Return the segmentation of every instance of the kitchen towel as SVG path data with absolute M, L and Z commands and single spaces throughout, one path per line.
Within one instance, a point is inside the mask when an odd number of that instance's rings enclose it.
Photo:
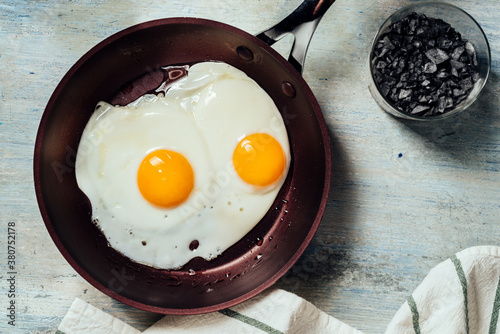
M 490 246 L 479 246 L 466 249 L 434 267 L 398 311 L 388 325 L 386 333 L 486 333 L 490 334 L 499 333 L 498 318 L 500 307 L 500 247 Z M 190 316 L 166 316 L 142 333 L 146 334 L 165 333 L 182 334 L 187 333 L 214 334 L 225 333 L 260 334 L 265 333 L 282 334 L 317 334 L 322 333 L 363 334 L 354 328 L 323 312 L 310 303 L 298 296 L 280 289 L 270 289 L 243 303 L 227 309 L 207 314 Z M 137 334 L 141 332 L 80 299 L 76 299 L 58 328 L 58 334 L 74 334 L 113 333 Z
M 488 246 L 478 246 L 461 251 L 432 269 L 422 282 L 397 312 L 387 328 L 386 333 L 408 333 L 471 334 L 482 333 L 489 334 L 500 333 L 498 318 L 500 307 L 500 247 Z
M 239 334 L 260 334 L 264 333 L 277 334 L 307 333 L 311 334 L 334 333 L 358 334 L 362 333 L 321 311 L 310 303 L 294 294 L 278 289 L 270 289 L 245 302 L 228 309 L 201 315 L 183 316 L 166 316 L 142 333 L 146 334 L 169 333 L 178 334 L 220 334 L 224 333 Z M 141 332 L 127 325 L 121 321 L 81 300 L 76 298 L 58 329 L 58 334 L 96 334 L 100 333 L 113 334 L 137 334 Z

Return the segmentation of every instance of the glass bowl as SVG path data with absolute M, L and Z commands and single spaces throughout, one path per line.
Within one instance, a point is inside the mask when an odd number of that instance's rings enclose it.
M 430 2 L 424 1 L 405 6 L 391 15 L 382 25 L 374 39 L 369 56 L 368 62 L 370 74 L 369 89 L 373 97 L 382 109 L 390 114 L 401 118 L 424 121 L 442 119 L 459 113 L 467 108 L 477 99 L 487 80 L 489 75 L 491 64 L 489 43 L 483 31 L 479 25 L 468 13 L 453 5 L 442 2 Z M 450 65 L 452 60 L 460 61 L 466 58 L 456 57 L 446 38 L 438 38 L 444 34 L 442 30 L 434 39 L 436 44 L 423 47 L 421 43 L 404 49 L 408 49 L 407 57 L 411 52 L 422 52 L 422 62 L 413 64 L 414 69 L 421 68 L 413 71 L 417 77 L 411 85 L 406 83 L 393 67 L 384 69 L 385 73 L 392 73 L 391 77 L 382 76 L 381 68 L 390 62 L 391 53 L 390 49 L 394 46 L 391 35 L 387 35 L 391 30 L 403 38 L 409 38 L 406 33 L 414 35 L 413 42 L 418 43 L 423 30 L 418 31 L 418 22 L 414 31 L 409 23 L 404 33 L 397 32 L 392 25 L 408 17 L 411 13 L 423 14 L 429 19 L 440 19 L 447 23 L 461 35 L 462 39 L 470 42 L 474 48 L 475 54 L 464 51 L 462 55 L 470 54 L 470 59 L 477 58 L 476 67 L 471 84 L 472 88 L 463 100 L 452 104 L 450 98 L 456 99 L 455 93 L 460 95 L 460 91 L 454 92 L 453 87 L 449 87 L 447 98 L 443 98 L 442 104 L 437 103 L 437 94 L 432 102 L 431 91 L 441 84 L 439 80 L 435 78 L 444 67 L 448 65 L 448 71 L 453 67 L 459 67 L 458 63 Z M 454 74 L 450 73 L 444 73 L 454 82 L 461 79 L 455 70 Z M 407 106 L 395 106 L 401 102 L 393 102 L 396 97 L 400 99 L 407 99 Z M 411 61 L 401 64 L 402 71 L 408 71 Z M 381 50 L 381 45 L 388 45 L 386 55 Z M 392 50 L 401 50 L 402 45 L 396 45 Z M 410 88 L 400 88 L 403 84 Z M 425 82 L 427 77 L 432 84 Z M 442 48 L 445 52 L 435 51 Z M 431 49 L 429 58 L 426 53 Z M 426 63 L 437 63 L 436 66 Z M 429 92 L 426 97 L 423 91 Z M 435 106 L 424 109 L 432 104 Z M 392 42 L 387 44 L 387 38 Z M 446 86 L 456 85 L 452 83 Z M 380 60 L 385 61 L 379 64 Z

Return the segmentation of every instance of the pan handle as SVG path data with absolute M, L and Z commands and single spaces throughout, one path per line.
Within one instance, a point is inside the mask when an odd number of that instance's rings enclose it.
M 290 33 L 294 35 L 294 40 L 288 60 L 301 75 L 303 69 L 306 55 L 309 44 L 318 24 L 323 16 L 335 0 L 304 0 L 293 12 L 276 25 L 256 35 L 256 37 L 263 41 L 267 44 L 271 46 L 285 36 Z

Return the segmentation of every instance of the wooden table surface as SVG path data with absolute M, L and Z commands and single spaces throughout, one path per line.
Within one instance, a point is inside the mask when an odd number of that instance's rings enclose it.
M 330 196 L 321 226 L 309 247 L 293 269 L 275 285 L 298 294 L 329 314 L 366 333 L 382 333 L 395 312 L 418 285 L 432 267 L 464 248 L 477 245 L 498 245 L 500 234 L 500 113 L 500 65 L 497 56 L 500 52 L 500 7 L 497 0 L 475 0 L 447 1 L 463 8 L 480 23 L 490 42 L 492 57 L 492 72 L 484 91 L 468 112 L 438 123 L 413 123 L 394 118 L 380 110 L 368 91 L 367 57 L 371 42 L 377 29 L 387 16 L 409 1 L 337 0 L 322 20 L 311 43 L 303 75 L 316 96 L 325 116 L 331 136 L 333 173 Z M 36 1 L 0 0 L 0 254 L 0 333 L 53 333 L 76 296 L 142 330 L 154 323 L 160 316 L 128 307 L 101 293 L 79 276 L 59 253 L 46 230 L 39 213 L 34 192 L 32 169 L 33 148 L 39 122 L 50 95 L 67 70 L 89 49 L 104 38 L 131 25 L 153 19 L 179 16 L 200 17 L 221 21 L 255 34 L 279 21 L 297 6 L 301 0 L 92 0 L 70 1 L 54 0 Z M 8 290 L 7 243 L 9 222 L 14 222 L 16 234 L 16 328 L 7 324 Z M 288 38 L 275 46 L 278 51 L 286 55 L 292 39 Z

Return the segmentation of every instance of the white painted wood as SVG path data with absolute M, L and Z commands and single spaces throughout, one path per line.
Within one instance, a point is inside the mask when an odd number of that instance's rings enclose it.
M 484 92 L 467 114 L 436 124 L 419 124 L 398 120 L 382 112 L 372 99 L 367 88 L 367 57 L 370 44 L 378 27 L 389 14 L 403 5 L 405 1 L 337 0 L 321 22 L 310 46 L 304 73 L 323 110 L 330 130 L 333 154 L 333 180 L 327 209 L 321 226 L 311 245 L 297 264 L 276 286 L 297 293 L 328 313 L 366 333 L 381 333 L 396 311 L 433 266 L 466 247 L 484 244 L 498 245 L 500 238 L 499 204 L 500 192 L 500 92 L 498 55 L 500 50 L 500 8 L 496 0 L 480 0 L 448 1 L 463 8 L 478 20 L 489 38 L 492 54 L 492 74 Z M 53 0 L 35 1 L 0 0 L 0 160 L 0 310 L 0 332 L 38 333 L 53 332 L 76 296 L 114 315 L 139 329 L 145 329 L 160 316 L 130 308 L 102 294 L 81 278 L 60 255 L 49 236 L 40 217 L 33 188 L 32 167 L 33 146 L 40 118 L 51 93 L 66 71 L 91 47 L 109 35 L 136 23 L 164 17 L 185 16 L 209 18 L 233 25 L 252 33 L 257 33 L 279 21 L 299 4 L 299 0 L 218 0 L 93 0 L 71 1 Z M 7 324 L 7 224 L 10 220 L 15 222 L 17 231 L 16 332 Z M 286 53 L 290 39 L 277 45 L 278 51 Z

